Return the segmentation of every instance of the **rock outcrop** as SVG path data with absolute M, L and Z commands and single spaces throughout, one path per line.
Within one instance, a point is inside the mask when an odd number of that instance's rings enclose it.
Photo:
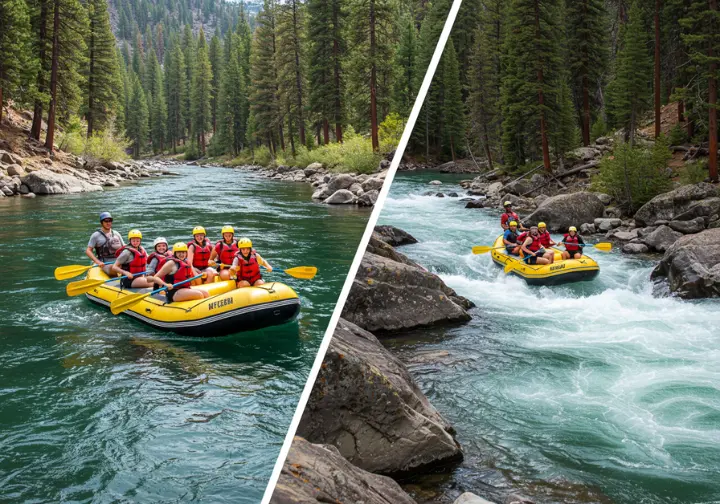
M 313 443 L 332 444 L 346 460 L 365 470 L 385 474 L 403 474 L 423 471 L 439 464 L 462 459 L 462 452 L 452 435 L 453 430 L 448 423 L 427 400 L 401 362 L 382 346 L 374 335 L 345 320 L 340 318 L 298 429 L 298 434 Z
M 715 229 L 708 229 L 696 234 L 682 236 L 673 243 L 666 251 L 661 261 L 652 272 L 652 279 L 666 279 L 671 292 L 685 299 L 690 299 L 712 297 L 720 297 L 720 228 Z
M 394 226 L 388 225 L 379 225 L 374 228 L 375 232 L 381 240 L 393 247 L 418 243 L 418 240 L 405 231 Z
M 63 194 L 87 192 L 102 191 L 102 186 L 90 183 L 82 179 L 65 174 L 53 172 L 48 170 L 39 170 L 31 173 L 22 178 L 22 182 L 35 194 Z
M 634 218 L 638 226 L 648 226 L 653 225 L 658 221 L 689 220 L 699 215 L 693 214 L 687 218 L 679 218 L 699 202 L 704 199 L 718 197 L 718 191 L 713 185 L 702 182 L 694 185 L 683 186 L 670 192 L 661 194 L 653 198 L 639 209 L 634 216 Z
M 522 220 L 525 225 L 535 225 L 542 221 L 547 223 L 550 232 L 566 232 L 570 226 L 579 226 L 584 223 L 594 223 L 596 218 L 603 218 L 605 206 L 595 194 L 587 192 L 564 194 L 548 198 L 531 214 Z
M 295 437 L 285 462 L 270 502 L 274 504 L 317 504 L 321 502 L 332 503 L 397 504 L 415 504 L 414 500 L 391 478 L 370 473 L 353 465 L 343 458 L 334 446 L 313 444 L 300 437 Z

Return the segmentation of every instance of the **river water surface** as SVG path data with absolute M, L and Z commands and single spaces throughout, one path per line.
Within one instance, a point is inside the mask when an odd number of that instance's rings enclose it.
M 150 179 L 101 193 L 0 200 L 0 259 L 2 266 L 0 313 L 0 502 L 259 502 L 370 212 L 311 203 L 312 188 L 307 184 L 270 181 L 248 171 L 217 168 L 173 167 L 181 176 Z M 303 306 L 297 323 L 213 340 L 194 340 L 155 330 L 127 317 L 113 317 L 107 309 L 93 305 L 83 297 L 66 298 L 65 283 L 53 279 L 55 266 L 88 262 L 83 252 L 101 210 L 113 212 L 115 228 L 125 236 L 132 227 L 143 231 L 146 247 L 160 234 L 170 241 L 189 241 L 192 227 L 203 224 L 213 242 L 218 239 L 222 224 L 234 224 L 237 236 L 246 234 L 277 271 L 265 276 L 289 284 L 298 292 Z M 294 280 L 278 271 L 300 265 L 316 265 L 320 271 L 313 281 Z
M 506 277 L 487 255 L 473 256 L 472 245 L 491 245 L 500 232 L 498 211 L 467 209 L 457 198 L 422 196 L 427 190 L 462 193 L 457 175 L 401 174 L 395 178 L 379 223 L 396 225 L 414 235 L 420 243 L 399 249 L 438 274 L 451 287 L 477 304 L 471 323 L 459 327 L 418 331 L 383 342 L 404 360 L 432 402 L 453 424 L 466 454 L 465 462 L 449 474 L 434 475 L 407 487 L 420 499 L 449 503 L 463 490 L 500 496 L 513 486 L 543 502 L 698 503 L 720 502 L 720 301 L 689 302 L 652 296 L 651 262 L 613 253 L 588 252 L 601 266 L 600 276 L 592 282 L 549 288 L 528 286 L 518 277 Z M 443 186 L 427 186 L 431 178 L 443 180 Z

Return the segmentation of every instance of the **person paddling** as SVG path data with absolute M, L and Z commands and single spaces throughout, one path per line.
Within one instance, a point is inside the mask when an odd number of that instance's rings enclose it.
M 192 288 L 189 281 L 171 290 L 172 285 L 190 278 L 196 275 L 193 268 L 188 259 L 188 245 L 182 242 L 174 243 L 173 250 L 173 254 L 157 272 L 154 276 L 148 278 L 148 280 L 165 287 L 169 288 L 166 292 L 168 303 L 183 301 L 203 299 L 209 297 L 209 293 L 203 290 Z
M 85 252 L 91 261 L 101 267 L 108 276 L 116 276 L 112 269 L 112 264 L 105 265 L 106 262 L 115 261 L 116 257 L 116 252 L 125 245 L 122 236 L 116 231 L 112 229 L 113 219 L 111 213 L 106 211 L 99 214 L 101 227 L 92 233 Z
M 552 239 L 549 232 L 548 233 L 546 225 L 543 221 L 538 224 L 538 230 L 540 238 L 540 241 L 543 246 L 548 248 L 557 245 Z
M 188 260 L 195 270 L 195 275 L 202 273 L 204 274 L 204 280 L 193 281 L 192 284 L 197 285 L 204 283 L 212 283 L 217 275 L 217 271 L 213 268 L 209 266 L 209 262 L 212 251 L 212 243 L 207 239 L 204 227 L 200 226 L 195 226 L 192 232 L 194 241 L 188 242 Z
M 237 240 L 234 239 L 234 227 L 227 225 L 222 228 L 222 237 L 224 238 L 216 243 L 210 257 L 210 264 L 219 263 L 219 275 L 222 280 L 229 280 L 231 276 L 229 268 L 239 250 L 237 246 Z
M 570 226 L 567 234 L 565 234 L 561 244 L 564 244 L 566 250 L 562 252 L 562 259 L 580 259 L 582 256 L 582 249 L 581 245 L 585 245 L 585 243 L 581 236 L 577 234 L 577 230 L 575 226 Z
M 503 205 L 504 207 L 504 212 L 501 216 L 501 227 L 505 230 L 509 229 L 508 223 L 511 221 L 515 221 L 518 225 L 521 231 L 527 229 L 523 226 L 517 213 L 512 210 L 512 201 L 505 201 Z
M 237 245 L 239 250 L 234 259 L 232 265 L 231 270 L 237 272 L 237 287 L 259 286 L 265 283 L 260 272 L 260 266 L 265 267 L 270 273 L 273 269 L 270 264 L 266 261 L 253 249 L 251 240 L 247 238 L 241 238 Z
M 116 259 L 114 264 L 112 264 L 112 271 L 117 274 L 124 276 L 120 282 L 121 288 L 143 288 L 152 287 L 152 282 L 148 281 L 146 276 L 148 254 L 141 245 L 142 237 L 142 233 L 135 229 L 130 231 L 128 235 L 129 245 L 124 246 L 116 252 Z
M 544 249 L 540 241 L 539 232 L 537 226 L 532 226 L 527 236 L 522 244 L 521 249 L 525 256 L 529 256 L 527 259 L 527 263 L 531 265 L 545 265 L 550 264 L 554 261 L 546 256 L 549 254 L 554 254 L 552 251 L 548 252 Z
M 169 251 L 169 244 L 164 237 L 159 237 L 154 240 L 153 245 L 154 250 L 148 257 L 148 267 L 149 275 L 153 275 L 162 268 L 167 261 L 172 255 Z
M 507 253 L 513 255 L 519 255 L 520 250 L 520 246 L 518 243 L 517 222 L 513 220 L 508 223 L 509 229 L 506 229 L 503 236 L 503 243 L 505 244 Z

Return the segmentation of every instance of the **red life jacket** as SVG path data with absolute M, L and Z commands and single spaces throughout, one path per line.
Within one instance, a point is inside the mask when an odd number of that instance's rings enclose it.
M 152 262 L 153 259 L 157 259 L 158 262 L 154 272 L 158 273 L 170 257 L 166 254 L 161 254 L 155 251 L 148 256 L 148 263 Z
M 130 251 L 133 255 L 133 259 L 129 262 L 121 265 L 122 269 L 129 271 L 133 275 L 147 271 L 147 261 L 148 257 L 145 249 L 141 246 L 135 249 L 128 245 L 125 245 L 116 252 L 114 256 L 119 257 L 124 250 Z
M 529 232 L 527 231 L 520 233 L 517 238 L 517 242 L 520 244 L 524 243 L 524 242 L 529 235 Z
M 543 244 L 541 242 L 540 238 L 534 238 L 530 235 L 529 235 L 532 241 L 532 243 L 526 248 L 532 252 L 536 252 L 542 248 L 543 248 Z
M 188 247 L 194 246 L 193 258 L 193 262 L 192 266 L 199 269 L 203 269 L 208 267 L 209 260 L 212 250 L 212 245 L 210 241 L 206 237 L 202 246 L 198 244 L 195 240 L 187 243 Z
M 237 279 L 246 281 L 252 285 L 258 280 L 262 278 L 260 271 L 260 265 L 257 260 L 256 253 L 253 248 L 247 261 L 240 252 L 237 253 L 238 263 L 239 268 L 237 272 Z
M 564 241 L 566 245 L 566 250 L 569 252 L 578 252 L 581 248 L 577 245 L 579 242 L 579 238 L 577 232 L 573 238 L 569 233 L 564 235 L 563 241 Z
M 506 224 L 513 220 L 519 223 L 520 221 L 519 216 L 514 212 L 504 212 L 501 216 L 501 225 Z
M 168 260 L 174 261 L 178 268 L 176 272 L 171 275 L 167 275 L 166 283 L 173 284 L 186 280 L 195 276 L 192 266 L 184 260 L 181 260 L 173 256 L 168 258 Z M 189 281 L 176 287 L 174 289 L 190 288 L 191 286 Z
M 540 233 L 539 240 L 543 246 L 547 247 L 551 247 L 550 246 L 551 237 L 549 232 L 545 231 L 544 233 Z
M 215 246 L 215 250 L 218 255 L 219 262 L 227 265 L 231 265 L 236 255 L 239 251 L 237 244 L 237 240 L 233 240 L 232 245 L 228 245 L 224 240 L 219 240 Z

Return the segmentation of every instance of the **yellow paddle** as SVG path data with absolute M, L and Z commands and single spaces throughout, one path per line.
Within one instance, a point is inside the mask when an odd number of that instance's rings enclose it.
M 608 252 L 612 250 L 612 244 L 608 242 L 599 242 L 601 243 L 593 244 L 572 244 L 577 246 L 582 247 L 588 246 L 593 247 L 601 251 Z M 564 242 L 561 242 L 556 245 L 564 244 Z
M 116 277 L 105 280 L 98 280 L 88 279 L 69 283 L 66 287 L 66 292 L 68 296 L 75 296 L 84 294 L 96 287 L 112 281 L 127 278 L 125 275 L 121 277 Z M 139 275 L 149 273 L 149 271 L 145 271 Z
M 295 278 L 309 280 L 313 279 L 316 275 L 318 271 L 316 267 L 312 266 L 300 266 L 284 270 L 284 274 L 285 273 Z M 224 264 L 220 264 L 220 266 L 230 268 L 231 265 Z
M 94 264 L 89 266 L 79 265 L 71 265 L 59 267 L 55 269 L 54 274 L 56 280 L 64 280 L 72 278 L 84 273 L 88 271 L 93 268 L 98 267 L 98 265 Z M 104 262 L 105 265 L 114 263 L 114 261 L 109 262 Z
M 149 296 L 153 295 L 169 288 L 167 287 L 163 287 L 147 293 L 130 294 L 130 295 L 117 299 L 111 303 L 110 308 L 113 315 L 117 315 L 133 306 Z M 173 288 L 196 279 L 200 278 L 205 274 L 200 274 L 172 285 L 171 288 Z
M 496 247 L 484 246 L 473 246 L 472 249 L 472 253 L 477 255 L 478 254 L 484 254 L 492 250 L 501 249 L 505 248 L 507 246 L 503 245 L 501 246 Z

